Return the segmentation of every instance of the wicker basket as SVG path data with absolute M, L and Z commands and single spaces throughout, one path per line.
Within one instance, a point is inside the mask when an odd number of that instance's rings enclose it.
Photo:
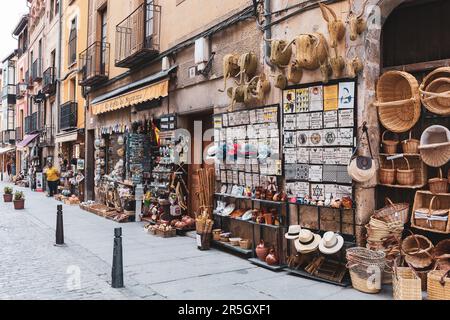
M 421 280 L 413 268 L 409 267 L 398 267 L 394 264 L 394 272 L 392 277 L 393 287 L 393 294 L 394 300 L 422 300 L 422 287 Z
M 438 207 L 440 206 L 439 199 L 437 196 L 433 196 L 429 204 L 429 208 L 416 208 L 413 213 L 413 226 L 424 230 L 433 231 L 438 231 L 442 233 L 446 233 L 447 229 L 449 217 L 449 209 L 433 209 L 433 206 L 436 202 Z
M 395 154 L 397 153 L 397 149 L 400 142 L 397 140 L 387 140 L 386 141 L 385 136 L 388 131 L 384 131 L 383 135 L 382 136 L 382 144 L 384 153 L 389 154 Z
M 402 253 L 405 257 L 405 261 L 413 267 L 418 269 L 425 268 L 429 267 L 433 262 L 432 249 L 433 251 L 434 246 L 430 240 L 424 236 L 413 234 L 411 231 L 411 235 L 404 239 L 401 245 L 401 249 Z
M 400 71 L 388 71 L 381 76 L 377 85 L 377 102 L 373 104 L 378 107 L 378 112 L 380 121 L 386 129 L 396 133 L 401 133 L 410 130 L 419 120 L 421 113 L 421 107 L 419 90 L 419 86 L 415 77 L 408 73 Z
M 396 171 L 393 159 L 392 162 L 392 167 L 391 169 L 385 168 L 380 168 L 379 173 L 380 183 L 383 184 L 393 185 L 395 182 Z
M 243 250 L 247 250 L 251 249 L 252 245 L 252 242 L 250 240 L 246 239 L 242 239 L 239 243 L 240 248 L 245 249 Z
M 439 78 L 446 77 L 450 77 L 450 67 L 440 67 L 442 68 L 438 68 L 428 74 L 423 80 L 420 86 L 422 89 L 426 88 L 435 80 Z
M 410 154 L 417 154 L 419 153 L 419 149 L 420 141 L 412 138 L 412 131 L 410 131 L 409 134 L 409 139 L 402 141 L 402 145 L 403 153 Z
M 431 112 L 436 114 L 445 116 L 450 114 L 450 78 L 441 77 L 434 80 L 424 89 L 420 88 L 422 102 L 427 109 Z
M 414 201 L 414 205 L 412 211 L 411 221 L 411 225 L 413 228 L 435 233 L 446 234 L 450 234 L 450 223 L 447 222 L 447 227 L 445 231 L 442 231 L 438 229 L 431 229 L 429 224 L 427 223 L 425 227 L 419 221 L 419 225 L 417 225 L 418 220 L 429 220 L 446 220 L 444 219 L 429 219 L 428 216 L 429 211 L 431 202 L 435 196 L 439 202 L 439 207 L 446 209 L 448 220 L 450 220 L 450 215 L 449 211 L 450 205 L 450 194 L 441 194 L 437 195 L 433 194 L 429 191 L 420 190 L 416 192 Z M 416 219 L 416 212 L 422 213 L 418 216 L 423 219 Z M 434 210 L 433 214 L 441 212 Z
M 383 208 L 379 210 L 375 211 L 373 217 L 380 220 L 387 222 L 401 222 L 405 225 L 409 219 L 409 211 L 410 205 L 407 203 L 399 203 L 395 204 L 388 198 L 386 198 L 385 201 L 387 205 Z
M 428 282 L 427 286 L 428 298 L 430 300 L 450 300 L 450 271 L 442 271 L 436 270 L 428 273 Z
M 413 168 L 411 169 L 409 161 L 406 157 L 402 158 L 405 160 L 407 165 L 407 169 L 396 169 L 396 179 L 398 183 L 398 184 L 408 186 L 414 185 L 415 177 L 415 169 Z
M 213 236 L 213 240 L 215 241 L 219 241 L 221 240 L 221 236 L 222 230 L 220 229 L 214 229 L 212 232 Z
M 450 157 L 450 130 L 443 126 L 438 125 L 434 125 L 429 127 L 423 132 L 419 148 L 422 159 L 426 164 L 432 167 L 442 167 L 449 161 Z
M 428 181 L 430 191 L 434 194 L 445 193 L 447 193 L 448 189 L 448 179 L 444 178 L 443 177 L 443 173 L 441 168 L 439 168 L 439 177 L 430 179 Z
M 365 293 L 374 294 L 381 292 L 381 281 L 373 283 L 373 282 L 367 280 L 374 275 L 372 273 L 368 273 L 366 267 L 353 267 L 349 268 L 349 272 L 353 288 L 357 290 Z

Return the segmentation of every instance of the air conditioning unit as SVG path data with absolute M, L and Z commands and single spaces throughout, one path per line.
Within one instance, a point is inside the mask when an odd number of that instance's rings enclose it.
M 202 37 L 202 38 L 197 39 L 195 42 L 195 64 L 200 64 L 208 61 L 210 57 L 209 44 L 209 42 L 207 38 Z
M 165 71 L 170 69 L 170 62 L 168 57 L 164 57 L 162 60 L 162 70 Z

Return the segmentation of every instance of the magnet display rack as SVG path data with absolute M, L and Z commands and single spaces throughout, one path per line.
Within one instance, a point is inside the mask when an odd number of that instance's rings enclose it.
M 344 239 L 344 245 L 340 252 L 327 259 L 345 269 L 346 258 L 344 249 L 356 246 L 356 211 L 354 202 L 355 196 L 355 189 L 352 183 L 338 183 L 335 181 L 322 181 L 321 184 L 334 183 L 351 186 L 352 188 L 352 197 L 353 205 L 351 209 L 337 208 L 299 203 L 288 203 L 288 216 L 292 216 L 291 206 L 296 207 L 298 224 L 301 225 L 301 218 L 304 210 L 310 210 L 315 207 L 317 211 L 317 230 L 309 229 L 314 233 L 322 235 L 327 231 L 322 229 L 321 219 L 322 217 L 322 210 L 332 210 L 333 214 L 339 214 L 339 233 Z M 326 84 L 319 82 L 287 87 L 285 90 L 303 89 L 316 86 L 337 85 L 342 82 L 350 82 L 354 83 L 354 110 L 353 115 L 354 121 L 353 132 L 353 150 L 356 150 L 357 133 L 357 81 L 354 79 L 338 79 L 331 80 Z M 294 269 L 290 267 L 286 267 L 286 271 L 292 274 L 311 279 L 336 285 L 346 287 L 351 285 L 351 281 L 347 270 L 341 281 L 336 281 L 331 278 L 309 273 L 300 267 L 299 269 Z M 352 234 L 348 234 L 344 233 L 344 213 L 351 210 L 352 216 Z M 292 241 L 287 240 L 287 251 L 289 257 L 291 255 Z M 284 92 L 283 94 L 282 110 L 284 119 Z M 324 89 L 322 92 L 323 99 L 325 99 Z M 338 88 L 338 99 L 339 97 L 339 86 Z M 323 255 L 318 253 L 317 256 Z

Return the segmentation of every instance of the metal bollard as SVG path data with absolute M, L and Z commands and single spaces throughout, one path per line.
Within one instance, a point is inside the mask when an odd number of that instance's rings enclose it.
M 55 245 L 58 246 L 64 246 L 64 239 L 63 220 L 63 207 L 62 205 L 58 205 L 57 208 L 57 213 L 56 232 L 56 240 Z
M 112 270 L 112 288 L 124 288 L 123 271 L 123 263 L 122 240 L 122 228 L 115 228 L 114 233 L 115 236 L 114 241 L 113 257 Z

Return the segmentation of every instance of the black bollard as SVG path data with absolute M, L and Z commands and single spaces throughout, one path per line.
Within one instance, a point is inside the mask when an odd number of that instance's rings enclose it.
M 115 228 L 114 233 L 115 236 L 114 241 L 113 257 L 112 270 L 112 288 L 124 288 L 123 271 L 123 265 L 122 238 L 122 228 Z
M 56 240 L 55 245 L 58 246 L 64 246 L 64 239 L 63 220 L 63 207 L 62 205 L 58 205 L 57 208 L 57 214 L 56 233 Z

